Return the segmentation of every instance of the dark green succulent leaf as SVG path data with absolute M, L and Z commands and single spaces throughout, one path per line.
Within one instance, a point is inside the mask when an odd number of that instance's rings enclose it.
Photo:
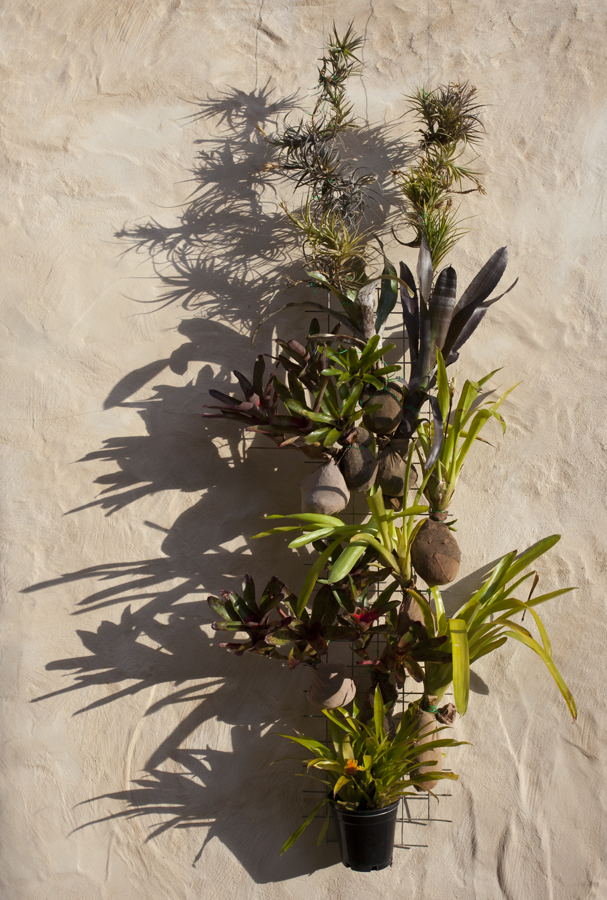
M 273 576 L 264 589 L 259 606 L 261 617 L 265 617 L 272 609 L 276 608 L 279 604 L 287 599 L 290 593 L 282 581 L 275 576 Z
M 304 390 L 298 376 L 295 372 L 289 372 L 287 376 L 291 396 L 298 402 L 304 406 L 306 398 Z
M 381 340 L 381 336 L 375 333 L 367 342 L 358 359 L 355 351 L 351 352 L 352 348 L 351 347 L 348 356 L 348 361 L 351 368 L 354 368 L 358 364 L 362 370 L 366 369 L 370 364 L 370 358 L 376 351 Z
M 242 583 L 242 592 L 243 590 L 242 598 L 250 613 L 257 616 L 259 610 L 256 601 L 255 585 L 252 576 L 247 573 L 244 577 Z
M 248 400 L 256 393 L 254 388 L 250 381 L 246 378 L 243 374 L 236 370 L 232 373 L 235 375 L 240 385 L 244 395 L 247 400 Z
M 330 586 L 325 584 L 317 592 L 312 605 L 310 620 L 312 623 L 317 622 L 328 625 L 334 622 L 340 604 Z
M 409 348 L 409 353 L 412 365 L 414 365 L 419 354 L 419 311 L 417 290 L 413 276 L 406 264 L 401 261 L 400 266 L 400 276 L 405 285 L 401 283 L 400 288 L 400 293 L 403 319 L 407 335 Z
M 284 402 L 288 400 L 292 399 L 292 394 L 288 387 L 281 382 L 276 376 L 273 380 L 274 389 L 280 399 Z
M 305 436 L 304 439 L 305 443 L 310 445 L 316 443 L 322 443 L 326 437 L 329 432 L 329 428 L 326 427 L 324 428 L 317 429 Z
M 222 403 L 232 407 L 237 407 L 241 405 L 241 401 L 223 393 L 215 389 L 209 389 L 208 393 L 215 399 L 220 400 Z
M 351 416 L 362 392 L 364 386 L 362 381 L 360 381 L 352 387 L 347 400 L 344 402 L 342 410 L 342 415 L 345 419 Z
M 232 604 L 228 600 L 217 598 L 213 596 L 209 596 L 207 599 L 208 604 L 214 612 L 224 619 L 230 622 L 239 621 L 237 614 Z
M 327 434 L 323 442 L 324 446 L 328 448 L 332 447 L 341 435 L 341 429 L 333 428 Z
M 253 385 L 255 393 L 261 398 L 264 392 L 263 385 L 263 377 L 265 370 L 265 362 L 263 354 L 257 356 L 254 368 L 253 379 Z

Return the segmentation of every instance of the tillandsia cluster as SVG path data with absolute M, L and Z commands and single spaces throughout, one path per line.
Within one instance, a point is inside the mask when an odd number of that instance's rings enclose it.
M 408 100 L 422 127 L 415 161 L 393 172 L 403 203 L 396 211 L 414 239 L 398 242 L 418 250 L 416 274 L 402 261 L 398 269 L 384 254 L 383 236 L 363 231 L 364 212 L 374 175 L 359 174 L 340 156 L 336 142 L 340 134 L 358 126 L 346 98 L 346 80 L 361 70 L 356 54 L 363 43 L 350 26 L 343 38 L 334 30 L 319 68 L 319 96 L 311 116 L 266 137 L 278 153 L 268 172 L 288 177 L 307 192 L 299 210 L 286 213 L 301 235 L 308 279 L 339 299 L 340 309 L 329 311 L 338 324 L 324 333 L 316 317 L 301 340 L 279 338 L 267 381 L 264 355 L 257 356 L 252 380 L 235 371 L 244 399 L 210 391 L 220 404 L 205 416 L 235 419 L 248 431 L 264 434 L 279 448 L 298 450 L 319 464 L 301 482 L 301 512 L 268 518 L 286 520 L 254 537 L 291 533 L 290 548 L 311 550 L 311 565 L 299 591 L 271 578 L 258 603 L 251 578 L 245 577 L 242 596 L 230 591 L 208 602 L 222 620 L 215 627 L 235 634 L 224 646 L 240 655 L 250 652 L 286 661 L 290 669 L 305 664 L 313 670 L 309 701 L 322 708 L 330 723 L 333 749 L 303 736 L 292 738 L 316 754 L 308 766 L 325 771 L 331 803 L 350 809 L 381 808 L 411 787 L 431 791 L 441 776 L 443 748 L 457 743 L 435 734 L 468 709 L 470 664 L 514 638 L 542 658 L 575 719 L 576 704 L 553 659 L 550 640 L 535 608 L 573 588 L 536 594 L 538 576 L 532 565 L 560 539 L 553 534 L 519 554 L 515 549 L 502 558 L 485 581 L 451 617 L 446 614 L 439 588 L 457 578 L 461 557 L 449 516 L 458 478 L 485 425 L 493 419 L 506 431 L 500 408 L 516 384 L 495 400 L 485 387 L 498 369 L 477 381 L 466 380 L 459 391 L 448 371 L 490 307 L 517 284 L 494 296 L 508 263 L 506 247 L 498 248 L 458 298 L 456 273 L 451 264 L 436 271 L 463 233 L 452 202 L 455 194 L 483 189 L 477 172 L 462 161 L 469 147 L 478 143 L 483 131 L 475 89 L 464 83 L 420 90 Z M 345 667 L 324 662 L 330 642 L 348 643 L 368 679 L 363 696 Z M 405 359 L 388 361 L 396 346 L 382 339 L 387 320 L 399 299 L 406 342 Z M 421 699 L 396 724 L 389 719 L 398 689 L 408 676 L 420 686 Z M 365 494 L 369 514 L 340 519 L 353 493 Z M 371 239 L 380 246 L 379 271 L 372 271 Z M 452 684 L 455 704 L 439 705 Z M 518 617 L 519 613 L 537 628 L 539 640 Z M 374 714 L 375 731 L 365 722 Z

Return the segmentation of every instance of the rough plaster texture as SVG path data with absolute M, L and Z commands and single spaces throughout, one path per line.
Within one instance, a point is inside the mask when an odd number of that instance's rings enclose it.
M 2 897 L 6 900 L 142 900 L 401 897 L 411 900 L 605 900 L 605 659 L 606 407 L 605 214 L 607 87 L 604 45 L 607 15 L 603 0 L 469 0 L 461 2 L 262 0 L 144 0 L 6 0 L 0 12 L 1 115 L 2 335 Z M 558 530 L 564 538 L 540 566 L 545 589 L 576 583 L 580 590 L 545 609 L 556 658 L 577 699 L 580 713 L 575 726 L 542 664 L 518 644 L 479 664 L 471 708 L 456 733 L 473 744 L 452 754 L 460 778 L 444 812 L 453 820 L 411 830 L 407 840 L 429 846 L 397 852 L 393 868 L 373 875 L 352 874 L 338 863 L 335 844 L 315 848 L 312 835 L 280 860 L 277 850 L 309 803 L 289 769 L 267 764 L 285 749 L 267 732 L 295 725 L 305 711 L 305 674 L 257 658 L 237 660 L 217 648 L 204 598 L 250 570 L 259 580 L 273 573 L 297 584 L 304 562 L 269 540 L 250 549 L 242 536 L 256 532 L 262 512 L 295 510 L 303 464 L 296 455 L 243 450 L 235 429 L 198 418 L 210 384 L 228 385 L 232 368 L 251 365 L 248 332 L 295 265 L 288 261 L 277 195 L 259 181 L 265 151 L 253 126 L 271 123 L 291 105 L 298 87 L 313 84 L 318 47 L 333 18 L 341 28 L 352 18 L 367 37 L 365 75 L 352 92 L 369 125 L 357 149 L 385 174 L 389 135 L 406 135 L 403 94 L 424 82 L 470 79 L 487 104 L 484 154 L 488 197 L 467 200 L 473 229 L 453 257 L 463 283 L 504 242 L 520 285 L 495 308 L 460 363 L 474 377 L 501 365 L 498 387 L 524 379 L 506 407 L 509 430 L 469 461 L 455 503 L 466 578 L 511 549 Z M 290 313 L 281 320 L 280 333 L 296 333 L 309 317 Z M 146 242 L 132 240 L 134 226 L 154 220 Z M 270 323 L 261 330 L 256 351 L 271 349 Z

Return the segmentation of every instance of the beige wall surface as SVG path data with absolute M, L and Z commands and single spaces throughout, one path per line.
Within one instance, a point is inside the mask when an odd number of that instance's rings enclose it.
M 0 11 L 2 443 L 2 790 L 2 900 L 154 900 L 397 897 L 418 900 L 606 900 L 605 653 L 607 495 L 606 362 L 607 11 L 603 0 L 427 0 L 254 0 L 5 0 Z M 264 513 L 296 511 L 304 465 L 298 454 L 244 450 L 237 426 L 199 418 L 209 386 L 228 387 L 233 367 L 249 371 L 256 353 L 271 351 L 273 335 L 300 335 L 310 315 L 291 310 L 263 325 L 253 350 L 248 335 L 265 310 L 283 304 L 282 279 L 300 274 L 278 204 L 290 191 L 260 174 L 268 152 L 254 126 L 273 127 L 314 85 L 318 52 L 333 20 L 342 28 L 352 19 L 365 38 L 365 75 L 351 89 L 364 128 L 355 151 L 387 180 L 396 138 L 412 138 L 404 96 L 420 85 L 469 79 L 487 105 L 482 160 L 488 195 L 464 199 L 471 230 L 452 256 L 463 285 L 497 247 L 508 244 L 515 290 L 494 307 L 457 366 L 475 378 L 501 365 L 498 388 L 523 380 L 506 405 L 507 434 L 494 431 L 466 465 L 455 503 L 465 579 L 505 553 L 555 531 L 564 537 L 540 565 L 543 587 L 579 586 L 544 609 L 556 661 L 579 702 L 575 725 L 542 663 L 522 645 L 507 646 L 477 666 L 469 713 L 456 724 L 456 737 L 471 742 L 450 757 L 461 777 L 433 815 L 449 821 L 406 827 L 411 850 L 396 850 L 393 868 L 364 876 L 341 867 L 334 842 L 316 848 L 312 833 L 280 859 L 277 851 L 310 804 L 293 764 L 268 765 L 286 749 L 270 732 L 304 725 L 306 673 L 258 657 L 237 659 L 217 647 L 205 596 L 236 584 L 244 572 L 301 583 L 304 560 L 275 539 L 248 544 Z M 310 299 L 301 286 L 286 299 Z

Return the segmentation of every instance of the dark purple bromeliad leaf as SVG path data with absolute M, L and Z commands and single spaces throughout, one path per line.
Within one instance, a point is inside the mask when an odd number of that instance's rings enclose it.
M 441 271 L 439 275 L 429 303 L 429 308 L 433 343 L 437 348 L 442 350 L 448 332 L 456 302 L 457 276 L 454 268 L 450 266 Z

